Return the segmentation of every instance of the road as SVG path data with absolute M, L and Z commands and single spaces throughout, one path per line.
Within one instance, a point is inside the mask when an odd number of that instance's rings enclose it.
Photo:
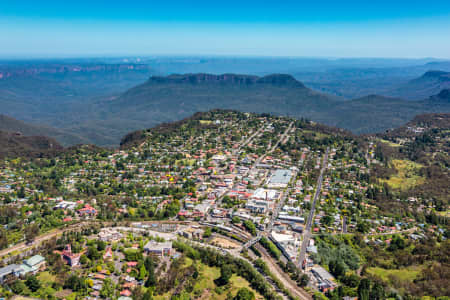
M 323 175 L 326 169 L 328 161 L 328 154 L 329 150 L 328 147 L 323 158 L 322 166 L 319 177 L 317 183 L 316 191 L 314 196 L 310 212 L 307 221 L 304 231 L 302 244 L 298 262 L 301 270 L 302 268 L 302 264 L 305 259 L 306 251 L 307 246 L 308 246 L 311 235 L 311 229 L 315 211 L 316 202 L 320 195 L 323 179 Z
M 308 300 L 312 299 L 311 295 L 303 289 L 297 285 L 297 283 L 292 280 L 288 274 L 284 272 L 274 260 L 267 252 L 266 249 L 258 244 L 256 247 L 261 254 L 261 259 L 265 262 L 269 269 L 271 273 L 275 275 L 292 294 L 293 296 L 303 300 Z
M 344 216 L 343 219 L 342 233 L 345 233 L 343 234 L 347 233 L 347 216 Z

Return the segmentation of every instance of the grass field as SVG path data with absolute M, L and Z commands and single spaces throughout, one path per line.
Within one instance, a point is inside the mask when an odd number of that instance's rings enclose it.
M 200 299 L 210 299 L 223 300 L 227 299 L 227 296 L 230 292 L 234 297 L 240 288 L 246 287 L 254 293 L 257 299 L 263 299 L 263 297 L 251 288 L 247 280 L 235 274 L 234 273 L 230 279 L 229 284 L 218 289 L 218 288 L 214 281 L 220 277 L 220 269 L 216 267 L 210 267 L 202 263 L 196 262 L 187 257 L 183 266 L 187 267 L 195 263 L 199 271 L 199 276 L 196 281 L 191 295 L 193 298 Z M 154 296 L 155 300 L 171 299 L 171 292 L 161 295 Z
M 50 285 L 55 282 L 56 278 L 56 276 L 49 273 L 50 272 L 44 271 L 39 273 L 38 278 L 43 285 Z
M 425 183 L 425 178 L 419 175 L 419 171 L 423 166 L 420 164 L 407 160 L 392 160 L 391 165 L 398 173 L 387 179 L 388 180 L 384 179 L 380 181 L 385 182 L 392 188 L 402 190 L 406 190 L 421 184 Z
M 388 145 L 392 147 L 401 147 L 401 145 L 396 143 L 394 143 L 390 141 L 382 139 L 379 140 L 379 141 Z
M 388 282 L 390 281 L 390 275 L 393 275 L 399 278 L 400 280 L 405 281 L 412 282 L 421 272 L 423 268 L 422 266 L 411 266 L 411 267 L 395 270 L 397 269 L 386 269 L 375 267 L 366 269 L 368 273 L 376 276 L 381 278 L 383 281 Z

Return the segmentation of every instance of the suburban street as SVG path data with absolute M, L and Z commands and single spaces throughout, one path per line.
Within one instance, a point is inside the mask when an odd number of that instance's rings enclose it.
M 324 155 L 319 177 L 317 183 L 316 191 L 313 200 L 308 218 L 306 222 L 306 225 L 304 229 L 303 239 L 300 252 L 299 258 L 298 260 L 299 266 L 302 270 L 302 265 L 305 258 L 306 253 L 306 249 L 308 246 L 311 235 L 311 229 L 315 211 L 316 202 L 320 195 L 321 189 L 322 187 L 323 175 L 326 169 L 328 160 L 328 153 L 329 149 L 327 148 L 325 155 Z

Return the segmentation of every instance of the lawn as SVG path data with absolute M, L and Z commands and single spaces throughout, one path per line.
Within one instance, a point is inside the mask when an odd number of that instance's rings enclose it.
M 385 269 L 377 267 L 368 268 L 367 271 L 368 273 L 376 276 L 381 278 L 383 281 L 388 282 L 390 281 L 389 276 L 393 275 L 399 278 L 400 280 L 405 281 L 412 282 L 421 272 L 423 268 L 423 266 L 412 266 L 407 268 L 401 269 Z
M 381 139 L 380 138 L 380 142 L 384 143 L 392 147 L 401 147 L 401 145 L 387 140 Z
M 381 180 L 382 182 L 386 182 L 389 186 L 395 189 L 406 190 L 412 188 L 425 182 L 425 179 L 419 175 L 419 171 L 423 166 L 423 165 L 407 160 L 393 160 L 390 165 L 398 172 L 387 180 L 385 179 Z
M 56 276 L 51 274 L 47 271 L 43 272 L 40 272 L 38 276 L 37 276 L 40 281 L 43 285 L 50 285 L 55 282 L 56 278 Z

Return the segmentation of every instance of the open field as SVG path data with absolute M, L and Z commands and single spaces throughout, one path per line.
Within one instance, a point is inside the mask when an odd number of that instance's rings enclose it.
M 407 160 L 397 160 L 392 160 L 391 165 L 398 173 L 386 180 L 386 179 L 381 180 L 382 182 L 386 182 L 389 186 L 395 189 L 406 190 L 412 188 L 425 182 L 425 179 L 419 175 L 419 171 L 423 166 L 420 164 Z
M 240 276 L 233 274 L 228 284 L 219 288 L 214 281 L 220 277 L 220 268 L 214 267 L 210 267 L 202 263 L 196 261 L 196 262 L 189 258 L 185 258 L 184 266 L 187 267 L 193 264 L 195 264 L 199 272 L 199 276 L 196 281 L 191 295 L 197 299 L 210 299 L 225 300 L 230 293 L 234 298 L 240 288 L 246 287 L 254 293 L 257 299 L 264 299 L 261 295 L 251 288 L 247 280 Z M 159 300 L 163 300 L 170 299 L 171 294 L 170 292 L 163 295 L 154 296 L 154 299 Z
M 228 249 L 234 249 L 239 247 L 239 244 L 236 243 L 226 239 L 224 238 L 216 237 L 211 240 L 211 244 L 216 245 L 223 248 Z
M 401 269 L 385 269 L 377 267 L 368 268 L 367 271 L 368 273 L 376 276 L 381 278 L 383 281 L 388 282 L 390 281 L 390 276 L 395 276 L 401 280 L 404 281 L 412 282 L 421 272 L 423 267 L 421 266 L 412 266 L 407 268 Z
M 401 147 L 401 145 L 387 140 L 381 139 L 379 139 L 379 141 L 388 145 L 392 147 Z

